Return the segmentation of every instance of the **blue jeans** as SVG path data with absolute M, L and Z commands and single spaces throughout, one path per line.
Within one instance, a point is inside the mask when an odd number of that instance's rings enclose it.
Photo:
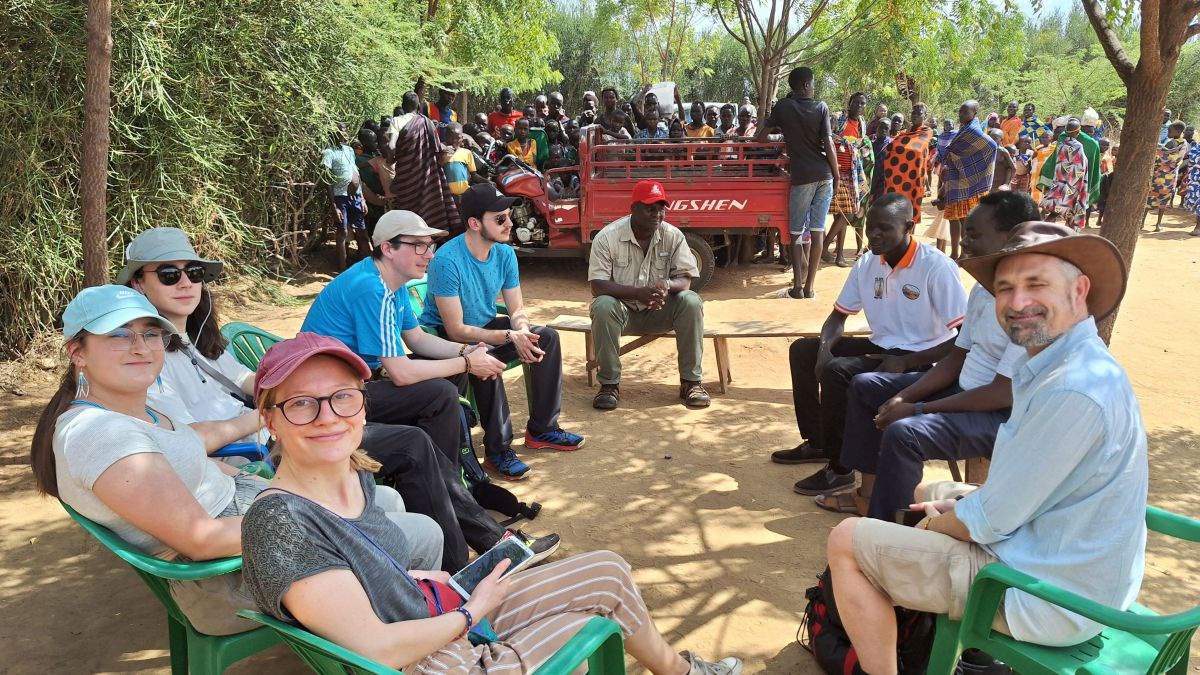
M 806 238 L 809 232 L 821 232 L 825 230 L 826 219 L 832 199 L 832 180 L 823 180 L 810 183 L 791 186 L 789 196 L 789 229 L 794 242 L 799 238 Z
M 348 227 L 355 230 L 362 230 L 366 228 L 365 214 L 363 208 L 363 198 L 360 193 L 353 196 L 343 195 L 334 195 L 334 204 L 339 216 L 337 227 L 338 231 L 346 231 Z

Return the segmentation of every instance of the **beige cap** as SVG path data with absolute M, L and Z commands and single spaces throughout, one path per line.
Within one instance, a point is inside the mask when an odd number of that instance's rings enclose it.
M 428 226 L 421 216 L 413 212 L 405 210 L 392 210 L 382 215 L 376 224 L 372 239 L 373 244 L 377 246 L 400 235 L 441 237 L 448 235 L 447 231 L 433 228 Z

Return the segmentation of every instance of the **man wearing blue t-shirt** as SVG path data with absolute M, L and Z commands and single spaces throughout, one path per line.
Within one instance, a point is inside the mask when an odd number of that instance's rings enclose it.
M 338 338 L 382 376 L 367 383 L 367 421 L 418 426 L 430 435 L 436 447 L 457 465 L 461 429 L 457 387 L 447 379 L 469 372 L 494 379 L 505 366 L 476 345 L 459 345 L 421 331 L 407 300 L 403 285 L 410 279 L 422 277 L 435 247 L 429 237 L 444 236 L 447 232 L 428 227 L 416 213 L 393 209 L 379 219 L 373 237 L 375 247 L 370 256 L 342 272 L 319 293 L 309 311 L 301 330 Z M 422 358 L 408 358 L 406 346 Z
M 460 210 L 467 228 L 464 234 L 449 241 L 438 251 L 428 269 L 429 294 L 434 302 L 427 302 L 420 322 L 435 327 L 439 334 L 458 343 L 500 345 L 512 342 L 521 361 L 530 365 L 530 417 L 526 427 L 525 448 L 537 449 L 576 450 L 584 444 L 583 437 L 562 430 L 557 424 L 561 405 L 561 353 L 557 333 L 545 327 L 531 325 L 526 315 L 520 287 L 515 251 L 505 244 L 510 238 L 512 226 L 508 211 L 515 199 L 503 196 L 493 184 L 475 184 L 462 194 Z M 513 430 L 502 378 L 482 378 L 473 370 L 468 372 L 484 424 L 487 465 L 506 479 L 523 479 L 530 469 L 512 450 Z M 510 316 L 496 316 L 496 296 L 502 295 Z

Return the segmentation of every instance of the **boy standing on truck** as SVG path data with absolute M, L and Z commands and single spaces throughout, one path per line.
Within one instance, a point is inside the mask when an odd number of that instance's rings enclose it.
M 662 185 L 655 181 L 644 180 L 636 184 L 632 193 L 631 214 L 611 222 L 595 236 L 592 242 L 588 273 L 593 299 L 590 312 L 599 368 L 600 389 L 593 400 L 593 408 L 608 410 L 618 407 L 621 369 L 619 343 L 622 335 L 675 331 L 681 384 L 679 396 L 688 407 L 707 407 L 712 400 L 701 384 L 704 330 L 702 299 L 691 288 L 692 279 L 700 277 L 696 261 L 681 230 L 664 221 L 668 200 Z
M 813 286 L 824 243 L 824 234 L 829 207 L 839 175 L 827 104 L 814 99 L 814 73 L 809 67 L 798 67 L 788 75 L 792 94 L 775 104 L 768 120 L 757 129 L 756 142 L 765 142 L 771 131 L 778 128 L 782 131 L 788 151 L 792 184 L 789 197 L 789 227 L 792 243 L 793 285 L 785 291 L 787 296 L 796 299 L 815 297 Z M 811 243 L 802 243 L 806 232 L 811 232 Z

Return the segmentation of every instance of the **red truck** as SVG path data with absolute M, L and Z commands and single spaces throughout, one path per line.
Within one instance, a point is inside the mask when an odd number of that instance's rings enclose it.
M 578 166 L 547 170 L 544 175 L 518 163 L 500 172 L 498 183 L 503 193 L 524 198 L 513 205 L 513 245 L 520 255 L 535 257 L 587 257 L 593 236 L 607 224 L 630 213 L 630 196 L 635 182 L 650 178 L 662 183 L 670 201 L 666 221 L 682 229 L 702 271 L 692 288 L 701 289 L 714 275 L 717 254 L 727 259 L 734 254 L 735 235 L 758 235 L 770 229 L 779 230 L 781 242 L 789 243 L 788 200 L 790 184 L 783 143 L 757 143 L 749 139 L 669 139 L 599 143 L 599 127 L 591 126 L 581 135 Z M 576 174 L 579 179 L 578 198 L 551 200 L 550 181 Z

